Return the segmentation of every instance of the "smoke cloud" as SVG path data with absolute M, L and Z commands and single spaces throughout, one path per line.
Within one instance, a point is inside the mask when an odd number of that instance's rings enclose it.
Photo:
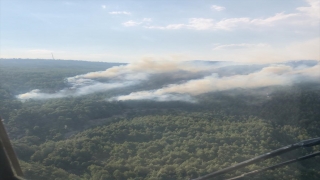
M 223 77 L 219 77 L 219 75 L 215 73 L 209 76 L 207 76 L 201 79 L 191 80 L 184 83 L 178 84 L 171 84 L 167 86 L 157 90 L 134 92 L 129 94 L 111 98 L 108 100 L 136 100 L 147 99 L 161 101 L 167 101 L 169 97 L 171 101 L 177 100 L 193 102 L 196 100 L 191 97 L 205 93 L 216 91 L 220 91 L 238 88 L 254 88 L 271 86 L 276 85 L 289 85 L 293 83 L 301 75 L 320 79 L 320 65 L 318 64 L 310 68 L 306 68 L 300 69 L 301 68 L 293 69 L 292 67 L 284 65 L 278 65 L 262 68 L 260 71 L 251 73 L 246 75 L 238 75 Z
M 191 80 L 181 84 L 171 84 L 163 88 L 157 90 L 136 92 L 114 98 L 111 100 L 134 100 L 145 99 L 162 100 L 166 100 L 170 94 L 170 97 L 175 96 L 175 97 L 180 96 L 181 98 L 181 94 L 197 95 L 205 93 L 212 91 L 225 90 L 240 87 L 246 88 L 251 87 L 256 87 L 272 85 L 279 84 L 283 83 L 283 84 L 287 83 L 286 79 L 280 76 L 276 77 L 278 75 L 267 72 L 270 70 L 263 70 L 262 72 L 249 74 L 250 75 L 240 75 L 225 77 L 219 77 L 218 74 L 214 74 L 205 77 L 201 79 Z M 178 93 L 178 95 L 174 95 L 171 93 Z
M 171 61 L 157 61 L 145 59 L 140 61 L 131 63 L 132 64 L 123 65 L 112 67 L 104 71 L 93 72 L 73 77 L 74 78 L 107 78 L 124 79 L 131 80 L 135 79 L 140 80 L 144 80 L 150 76 L 148 75 L 165 73 L 180 71 L 184 71 L 196 73 L 196 72 L 208 70 L 219 67 L 224 66 L 228 63 L 218 63 L 214 66 L 207 66 L 207 64 L 201 63 L 191 63 Z
M 133 84 L 133 82 L 113 83 L 102 83 L 96 82 L 96 83 L 88 85 L 82 84 L 74 84 L 72 87 L 66 88 L 57 92 L 53 93 L 41 93 L 40 89 L 35 89 L 29 92 L 23 94 L 17 95 L 17 98 L 21 100 L 32 99 L 45 99 L 60 98 L 72 96 L 73 97 L 85 95 L 94 93 L 99 92 L 107 91 L 112 89 L 125 87 Z
M 254 88 L 278 85 L 289 85 L 298 80 L 311 78 L 315 79 L 320 78 L 320 65 L 318 61 L 301 61 L 276 64 L 269 64 L 259 65 L 234 63 L 230 62 L 204 61 L 172 62 L 168 61 L 160 61 L 144 60 L 134 63 L 112 67 L 104 71 L 92 72 L 64 79 L 67 87 L 54 93 L 45 93 L 38 89 L 22 94 L 16 96 L 19 100 L 34 99 L 42 99 L 61 98 L 71 96 L 81 96 L 98 92 L 102 92 L 137 85 L 145 89 L 141 91 L 132 92 L 126 95 L 120 95 L 106 99 L 110 101 L 129 100 L 137 100 L 172 101 L 181 101 L 196 102 L 195 96 L 205 93 L 240 88 Z

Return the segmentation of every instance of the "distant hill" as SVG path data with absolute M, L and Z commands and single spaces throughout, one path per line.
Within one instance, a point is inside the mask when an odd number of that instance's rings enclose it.
M 53 91 L 58 90 L 65 87 L 64 79 L 67 77 L 71 77 L 77 75 L 95 71 L 103 71 L 111 67 L 120 65 L 124 65 L 124 63 L 93 62 L 86 61 L 66 60 L 59 60 L 37 59 L 0 59 L 0 87 L 6 88 L 6 90 L 12 94 L 17 94 L 34 89 L 45 89 Z
M 289 61 L 283 64 L 293 67 L 304 66 L 313 66 L 319 63 L 319 61 L 315 60 L 298 60 L 294 61 Z
M 77 68 L 93 69 L 95 70 L 99 69 L 103 70 L 109 68 L 113 66 L 125 64 L 125 63 L 104 62 L 94 62 L 75 60 L 59 60 L 39 59 L 0 59 L 0 67 L 4 68 L 8 67 L 14 67 L 35 68 Z

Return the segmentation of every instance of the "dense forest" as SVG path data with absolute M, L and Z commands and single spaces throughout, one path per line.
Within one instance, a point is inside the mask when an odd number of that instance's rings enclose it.
M 314 81 L 307 81 L 286 85 L 279 85 L 246 89 L 241 88 L 204 93 L 196 96 L 198 102 L 172 101 L 133 100 L 121 101 L 109 101 L 105 99 L 118 94 L 130 93 L 133 88 L 140 89 L 142 85 L 109 90 L 81 96 L 72 96 L 42 100 L 30 99 L 22 101 L 16 98 L 18 94 L 37 89 L 50 93 L 55 92 L 65 87 L 65 78 L 94 71 L 102 71 L 113 66 L 122 64 L 96 62 L 40 60 L 0 59 L 0 113 L 19 159 L 26 179 L 35 180 L 47 179 L 52 180 L 78 179 L 83 180 L 116 180 L 128 179 L 142 180 L 146 179 L 175 180 L 195 178 L 218 170 L 292 143 L 311 138 L 320 137 L 320 82 Z M 320 157 L 303 161 L 250 177 L 250 179 L 277 179 L 310 180 L 320 179 Z M 319 150 L 319 145 L 295 151 L 242 169 L 218 178 L 223 179 L 271 165 Z M 155 86 L 164 79 L 155 79 L 148 86 Z

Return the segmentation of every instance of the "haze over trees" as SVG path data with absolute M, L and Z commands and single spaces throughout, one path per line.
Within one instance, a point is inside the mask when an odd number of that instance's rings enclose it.
M 320 136 L 320 83 L 312 72 L 313 68 L 319 66 L 318 62 L 312 61 L 289 62 L 277 65 L 222 65 L 217 62 L 196 62 L 197 66 L 191 62 L 192 72 L 189 65 L 157 64 L 142 62 L 135 64 L 97 63 L 98 62 L 0 59 L 0 112 L 27 179 L 46 179 L 50 180 L 79 179 L 99 180 L 128 179 L 160 179 L 167 180 L 195 178 L 295 142 Z M 320 159 L 317 157 L 251 177 L 251 179 L 286 179 L 305 180 L 320 179 Z M 251 166 L 218 178 L 223 179 L 310 153 L 320 149 L 319 146 L 303 149 Z M 252 75 L 261 79 L 252 79 L 244 86 L 233 84 L 222 84 L 235 78 L 242 83 Z M 270 71 L 273 78 L 281 78 L 262 85 L 259 80 L 269 80 Z M 192 89 L 196 83 L 203 83 L 199 89 Z M 167 65 L 163 70 L 156 67 Z M 213 83 L 205 84 L 203 79 Z M 116 72 L 115 76 L 110 72 Z

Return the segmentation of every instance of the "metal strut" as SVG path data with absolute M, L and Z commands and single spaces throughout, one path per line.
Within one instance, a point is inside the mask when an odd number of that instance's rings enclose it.
M 19 162 L 15 153 L 13 149 L 5 129 L 3 124 L 2 121 L 1 116 L 0 118 L 0 158 L 1 162 L 0 175 L 0 180 L 18 179 L 20 178 L 15 177 L 14 173 L 15 174 L 22 177 L 23 175 Z
M 203 176 L 193 179 L 194 180 L 205 180 L 224 174 L 241 168 L 258 162 L 277 156 L 283 154 L 301 147 L 309 147 L 313 146 L 318 145 L 320 144 L 320 137 L 316 138 L 306 140 L 280 148 L 270 152 L 264 154 L 253 158 L 242 162 L 231 166 Z
M 311 158 L 317 156 L 319 156 L 320 155 L 320 151 L 304 156 L 294 159 L 287 161 L 271 166 L 257 170 L 252 171 L 233 178 L 227 179 L 228 180 L 237 180 L 245 177 L 248 176 L 252 175 L 269 170 L 272 170 L 277 168 L 283 166 L 296 162 Z

